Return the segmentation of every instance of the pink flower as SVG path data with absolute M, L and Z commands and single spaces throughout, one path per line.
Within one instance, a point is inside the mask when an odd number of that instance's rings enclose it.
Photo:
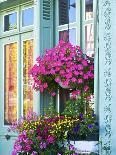
M 55 70 L 51 69 L 50 73 L 54 75 L 55 74 Z
M 78 80 L 78 84 L 79 84 L 83 83 L 83 79 L 79 78 Z
M 72 94 L 73 96 L 78 95 L 80 95 L 81 91 L 80 90 L 76 90 L 72 92 Z
M 60 81 L 61 81 L 59 77 L 56 77 L 55 80 L 58 84 Z
M 72 78 L 72 73 L 71 72 L 67 74 L 66 77 L 68 79 Z
M 15 149 L 12 151 L 12 155 L 17 155 L 17 151 Z
M 81 70 L 83 70 L 83 66 L 80 64 L 79 63 L 78 68 L 79 72 Z
M 90 70 L 94 70 L 94 65 L 92 65 L 91 67 L 90 65 Z
M 69 85 L 69 81 L 66 81 L 62 82 L 62 85 L 67 86 Z
M 51 95 L 54 96 L 57 94 L 54 92 L 52 92 Z
M 47 140 L 48 143 L 54 143 L 55 141 L 55 137 L 53 136 L 48 135 Z
M 88 79 L 89 78 L 87 74 L 84 74 L 83 77 L 84 79 Z
M 66 72 L 64 70 L 60 70 L 60 74 L 62 75 Z
M 48 84 L 46 83 L 45 84 L 44 82 L 43 87 L 45 90 L 48 86 Z
M 79 74 L 82 75 L 84 74 L 83 71 L 80 71 Z
M 83 67 L 84 66 L 88 66 L 88 64 L 86 60 L 82 60 Z
M 84 90 L 86 93 L 89 89 L 89 88 L 86 84 L 86 86 L 84 86 Z
M 74 71 L 75 76 L 76 75 L 79 75 L 79 72 L 78 71 Z
M 42 142 L 40 144 L 40 149 L 45 149 L 46 147 L 46 143 Z
M 71 80 L 72 82 L 76 82 L 77 81 L 76 78 L 73 77 Z

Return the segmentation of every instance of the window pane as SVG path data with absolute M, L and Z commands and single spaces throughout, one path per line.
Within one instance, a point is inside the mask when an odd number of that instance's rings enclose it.
M 76 0 L 69 0 L 71 1 L 67 0 L 59 0 L 59 25 L 61 25 L 71 23 L 76 21 Z
M 17 100 L 17 43 L 10 43 L 12 44 L 5 45 L 5 70 L 4 79 L 5 77 L 4 85 L 5 83 L 4 88 L 4 96 L 5 100 L 4 105 L 4 124 L 6 125 L 10 124 L 15 121 L 17 120 L 17 103 L 18 105 Z
M 85 0 L 85 19 L 87 20 L 93 18 L 93 0 Z
M 4 17 L 4 31 L 9 31 L 10 30 L 17 29 L 17 13 L 16 12 L 8 15 L 6 15 Z
M 70 0 L 69 9 L 69 23 L 75 22 L 76 20 L 76 2 L 75 1 L 77 0 Z
M 68 42 L 68 41 L 74 45 L 76 45 L 76 29 L 75 28 L 71 29 L 70 29 L 68 33 L 68 30 L 60 31 L 59 34 L 59 40 L 64 40 L 62 41 Z
M 25 26 L 33 25 L 34 21 L 34 9 L 33 8 L 29 8 L 22 11 L 22 24 L 23 28 Z
M 90 25 L 85 26 L 85 48 L 87 55 L 93 57 L 94 55 L 94 35 L 93 31 L 94 33 L 93 24 L 88 24 Z
M 33 92 L 30 82 L 31 80 L 29 76 L 29 70 L 32 68 L 33 64 L 33 40 L 26 40 L 28 41 L 24 41 L 23 44 L 23 112 L 24 116 L 28 114 L 27 113 L 30 111 L 33 111 Z

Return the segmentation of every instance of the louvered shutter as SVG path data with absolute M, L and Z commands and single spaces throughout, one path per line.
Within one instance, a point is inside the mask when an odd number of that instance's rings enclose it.
M 59 0 L 59 24 L 61 25 L 68 24 L 69 19 L 68 18 L 68 0 Z
M 42 48 L 41 51 L 43 51 L 43 53 L 40 54 L 44 55 L 44 48 L 45 49 L 49 49 L 53 47 L 53 0 L 43 0 L 42 3 L 42 7 L 41 12 L 42 10 L 41 15 L 42 13 L 41 22 L 42 27 L 41 32 L 42 37 L 41 35 L 42 42 L 40 43 L 42 43 L 41 48 Z M 46 92 L 42 94 L 41 95 L 41 108 L 40 106 L 41 110 L 40 108 L 41 113 L 43 113 L 44 109 L 45 108 L 47 107 L 50 100 L 50 95 Z

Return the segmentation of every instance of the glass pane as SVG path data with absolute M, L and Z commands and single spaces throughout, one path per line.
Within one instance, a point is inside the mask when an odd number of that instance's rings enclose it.
M 87 20 L 93 18 L 93 0 L 85 0 L 85 19 Z
M 87 55 L 93 57 L 94 55 L 94 31 L 93 24 L 88 24 L 90 25 L 85 26 L 85 48 Z
M 25 26 L 33 25 L 34 21 L 34 9 L 33 8 L 29 8 L 22 11 L 22 24 L 23 28 Z
M 16 12 L 8 15 L 6 15 L 4 17 L 4 31 L 9 31 L 10 30 L 17 29 L 17 13 Z
M 69 0 L 71 1 L 67 0 L 59 0 L 59 25 L 61 25 L 71 23 L 76 21 L 76 0 Z
M 30 110 L 30 112 L 33 111 L 33 90 L 30 83 L 31 80 L 29 74 L 29 70 L 32 68 L 33 64 L 33 40 L 27 40 L 23 42 L 23 114 L 25 117 Z
M 76 2 L 75 1 L 77 0 L 70 0 L 69 9 L 69 23 L 75 22 L 76 20 Z
M 10 124 L 15 121 L 17 120 L 17 103 L 18 105 L 17 100 L 17 43 L 10 43 L 12 44 L 5 45 L 5 70 L 4 79 L 5 77 L 4 85 L 5 83 L 4 88 L 4 100 L 5 98 L 4 107 L 4 124 L 6 125 Z
M 74 45 L 76 45 L 76 29 L 75 28 L 71 29 L 70 29 L 68 33 L 68 30 L 60 31 L 59 34 L 59 40 L 64 40 L 62 41 L 68 42 L 68 41 Z

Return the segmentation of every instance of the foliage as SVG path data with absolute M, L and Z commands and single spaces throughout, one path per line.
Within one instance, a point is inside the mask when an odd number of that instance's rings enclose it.
M 70 147 L 65 146 L 64 142 L 66 141 L 67 131 L 69 131 L 73 126 L 74 123 L 78 121 L 78 119 L 74 119 L 74 120 L 70 117 L 65 116 L 61 116 L 57 115 L 52 117 L 46 115 L 42 116 L 38 116 L 34 113 L 33 113 L 31 114 L 30 114 L 26 117 L 21 119 L 18 123 L 14 124 L 11 128 L 13 131 L 17 130 L 19 134 L 17 139 L 16 140 L 14 145 L 14 149 L 12 155 L 14 155 L 17 153 L 28 153 L 33 155 L 35 153 L 33 153 L 34 151 L 39 154 L 39 153 L 44 152 L 48 152 L 52 151 L 57 153 L 66 151 L 68 155 L 69 151 L 74 152 L 74 150 L 71 150 L 69 149 Z
M 98 123 L 96 121 L 96 115 L 95 115 L 93 110 L 89 104 L 89 101 L 87 99 L 83 99 L 83 100 L 82 102 L 81 97 L 79 98 L 78 96 L 78 99 L 73 99 L 73 98 L 69 100 L 66 102 L 66 106 L 62 114 L 72 118 L 73 119 L 78 118 L 79 121 L 74 124 L 72 125 L 74 125 L 72 130 L 68 131 L 68 138 L 71 139 L 75 139 L 76 137 L 79 138 L 77 137 L 86 138 L 89 134 L 94 133 L 96 133 L 98 130 Z M 85 137 L 82 137 L 83 136 Z
M 36 63 L 30 71 L 30 75 L 32 76 L 33 80 L 34 81 L 33 86 L 36 90 L 40 90 L 40 92 L 47 90 L 50 94 L 54 96 L 57 89 L 61 86 L 67 87 L 72 89 L 73 90 L 72 95 L 74 96 L 78 94 L 80 94 L 84 92 L 86 94 L 89 92 L 93 92 L 93 82 L 94 74 L 93 69 L 94 71 L 94 66 L 93 59 L 88 57 L 87 55 L 83 54 L 79 46 L 74 46 L 70 43 L 66 43 L 62 41 L 60 41 L 58 45 L 51 49 L 46 51 L 45 55 L 42 57 L 39 56 Z
M 39 90 L 43 93 L 46 89 L 53 97 L 55 94 L 57 89 L 60 89 L 60 87 L 68 87 L 71 93 L 71 99 L 66 102 L 66 106 L 62 114 L 57 113 L 53 104 L 53 102 L 51 99 L 50 105 L 43 115 L 38 116 L 34 113 L 29 113 L 26 117 L 19 119 L 18 123 L 14 123 L 11 129 L 19 133 L 18 137 L 15 142 L 13 151 L 12 155 L 16 155 L 18 153 L 33 155 L 40 154 L 43 152 L 53 152 L 60 155 L 69 154 L 76 155 L 74 147 L 65 142 L 70 139 L 70 135 L 77 136 L 87 135 L 96 131 L 96 124 L 95 126 L 96 117 L 92 109 L 89 104 L 88 97 L 90 97 L 90 94 L 93 94 L 94 65 L 93 61 L 94 60 L 83 54 L 79 46 L 74 46 L 69 43 L 67 43 L 60 41 L 58 45 L 51 49 L 46 51 L 45 55 L 42 57 L 38 57 L 36 63 L 31 70 L 30 73 L 33 79 L 33 85 L 34 89 Z

